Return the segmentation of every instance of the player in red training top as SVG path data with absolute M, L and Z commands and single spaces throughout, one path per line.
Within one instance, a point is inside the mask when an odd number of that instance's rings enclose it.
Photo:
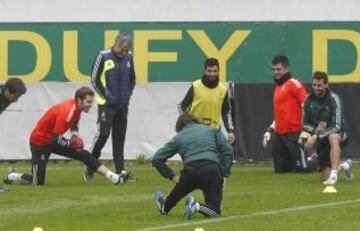
M 75 94 L 75 98 L 66 100 L 51 107 L 41 118 L 36 125 L 30 136 L 30 146 L 32 154 L 32 174 L 24 174 L 16 173 L 10 169 L 4 182 L 9 183 L 15 181 L 19 181 L 25 184 L 44 185 L 46 173 L 46 166 L 51 153 L 81 161 L 87 166 L 94 171 L 105 177 L 114 184 L 123 183 L 128 179 L 130 173 L 124 174 L 115 174 L 99 162 L 99 160 L 91 156 L 90 152 L 83 149 L 83 143 L 80 137 L 77 135 L 79 119 L 82 111 L 87 113 L 92 106 L 94 101 L 94 93 L 89 87 L 80 87 Z M 69 140 L 62 136 L 70 129 L 73 134 Z
M 293 77 L 289 71 L 289 61 L 287 57 L 282 55 L 278 55 L 273 58 L 272 63 L 272 69 L 276 86 L 274 92 L 273 100 L 274 114 L 274 122 L 265 132 L 263 140 L 263 146 L 267 148 L 271 138 L 271 150 L 274 162 L 274 169 L 276 173 L 294 172 L 310 172 L 315 170 L 314 165 L 310 167 L 305 153 L 301 148 L 298 142 L 299 136 L 302 131 L 302 126 L 301 122 L 302 116 L 302 105 L 307 93 L 303 83 Z

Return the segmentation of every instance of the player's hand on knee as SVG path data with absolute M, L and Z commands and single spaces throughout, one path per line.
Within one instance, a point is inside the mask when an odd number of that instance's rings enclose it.
M 81 152 L 83 150 L 84 146 L 83 140 L 81 139 L 79 135 L 75 134 L 73 134 L 70 139 L 69 142 L 69 147 L 74 149 L 77 152 Z
M 316 143 L 317 139 L 318 138 L 316 134 L 315 134 L 311 136 L 310 136 L 305 144 L 305 147 L 304 148 L 306 152 L 311 152 L 312 148 L 313 148 L 315 143 Z

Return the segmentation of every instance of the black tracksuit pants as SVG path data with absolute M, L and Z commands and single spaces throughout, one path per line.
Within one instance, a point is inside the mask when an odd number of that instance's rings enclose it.
M 181 199 L 194 190 L 198 189 L 202 190 L 204 196 L 205 204 L 206 205 L 200 204 L 200 210 L 199 212 L 206 216 L 219 216 L 221 212 L 221 207 L 223 187 L 224 182 L 219 165 L 217 163 L 210 161 L 195 161 L 197 162 L 192 162 L 186 165 L 182 171 L 179 181 L 172 190 L 165 200 L 164 211 L 169 212 Z
M 92 151 L 92 155 L 98 159 L 100 158 L 102 148 L 104 147 L 111 132 L 112 136 L 112 142 L 113 160 L 115 165 L 116 173 L 121 173 L 122 170 L 124 170 L 124 145 L 127 127 L 127 123 L 128 107 L 126 106 L 112 107 L 104 105 L 98 105 L 98 131 L 95 137 Z
M 30 143 L 30 146 L 32 154 L 32 174 L 22 174 L 22 182 L 26 184 L 40 185 L 44 185 L 45 181 L 47 163 L 52 152 L 53 153 L 62 156 L 77 160 L 79 160 L 85 164 L 90 169 L 95 172 L 99 168 L 101 164 L 98 159 L 91 156 L 90 152 L 84 150 L 80 152 L 76 152 L 74 149 L 57 144 L 53 144 L 46 146 L 38 146 Z

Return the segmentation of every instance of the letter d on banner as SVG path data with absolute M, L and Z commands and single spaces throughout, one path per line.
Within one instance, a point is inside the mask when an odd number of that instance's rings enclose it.
M 355 31 L 347 30 L 313 30 L 313 71 L 317 71 L 316 70 L 328 72 L 328 40 L 344 40 L 352 43 L 356 50 L 357 58 L 356 63 L 355 61 L 355 66 L 352 72 L 342 75 L 333 75 L 329 74 L 329 80 L 333 82 L 360 82 L 360 33 Z
M 31 43 L 35 49 L 36 57 L 36 63 L 34 68 L 32 72 L 28 74 L 24 75 L 16 75 L 26 82 L 35 82 L 40 81 L 45 78 L 50 69 L 51 65 L 52 56 L 50 47 L 46 39 L 39 34 L 34 32 L 28 31 L 0 31 L 0 81 L 5 81 L 10 74 L 12 73 L 8 73 L 8 56 L 9 50 L 8 46 L 10 41 L 19 41 Z

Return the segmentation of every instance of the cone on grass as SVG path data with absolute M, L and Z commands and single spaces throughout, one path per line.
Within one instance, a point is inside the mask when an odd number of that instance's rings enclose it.
M 326 186 L 324 190 L 321 192 L 326 193 L 337 193 L 337 191 L 334 186 L 329 186 L 331 185 L 327 186 Z

